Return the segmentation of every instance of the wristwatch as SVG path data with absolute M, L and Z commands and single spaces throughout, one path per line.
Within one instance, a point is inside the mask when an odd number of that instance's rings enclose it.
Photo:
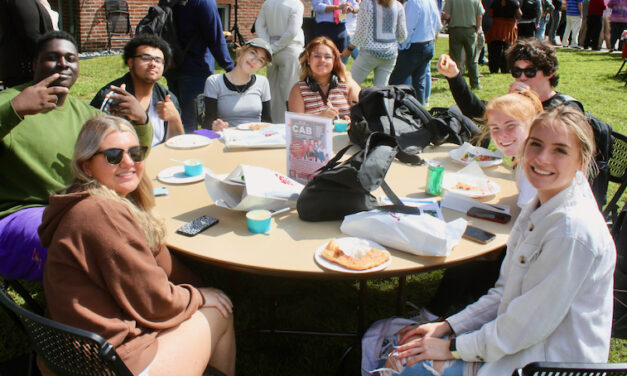
M 355 46 L 351 46 L 351 45 L 350 43 L 347 47 L 347 49 L 351 52 L 353 52 L 355 48 Z
M 454 336 L 450 341 L 449 350 L 451 353 L 454 359 L 461 359 L 461 357 L 458 352 L 456 348 L 456 339 Z

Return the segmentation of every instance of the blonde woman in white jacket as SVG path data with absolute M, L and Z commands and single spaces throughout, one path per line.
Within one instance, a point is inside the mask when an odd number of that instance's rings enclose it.
M 538 116 L 533 123 L 523 151 L 522 167 L 528 180 L 537 189 L 537 195 L 523 209 L 512 229 L 499 279 L 491 290 L 476 302 L 442 322 L 406 327 L 399 332 L 398 344 L 382 366 L 399 371 L 401 375 L 479 375 L 486 376 L 511 374 L 514 369 L 534 361 L 579 362 L 602 363 L 608 360 L 611 332 L 615 246 L 588 185 L 580 172 L 586 173 L 593 164 L 594 138 L 591 128 L 581 113 L 568 107 L 561 106 Z

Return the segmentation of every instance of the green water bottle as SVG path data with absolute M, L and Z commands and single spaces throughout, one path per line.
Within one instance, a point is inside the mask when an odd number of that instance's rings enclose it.
M 429 163 L 426 187 L 426 193 L 430 195 L 440 195 L 442 192 L 442 183 L 444 171 L 444 167 L 440 164 L 436 162 L 430 161 L 426 163 Z

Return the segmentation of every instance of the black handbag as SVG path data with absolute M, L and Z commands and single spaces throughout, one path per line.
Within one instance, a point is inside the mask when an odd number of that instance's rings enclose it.
M 394 137 L 380 132 L 370 134 L 363 149 L 359 151 L 344 161 L 339 161 L 353 145 L 349 145 L 340 150 L 326 165 L 316 171 L 317 173 L 304 187 L 297 201 L 297 210 L 300 218 L 307 221 L 339 220 L 347 215 L 376 208 L 405 213 L 418 214 L 417 208 L 409 207 L 402 204 L 398 198 L 385 183 L 384 178 L 398 151 L 398 146 Z M 378 188 L 380 186 L 395 205 L 379 206 L 377 200 L 370 192 Z

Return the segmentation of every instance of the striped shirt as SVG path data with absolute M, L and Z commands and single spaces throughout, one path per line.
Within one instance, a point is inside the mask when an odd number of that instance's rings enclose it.
M 348 87 L 345 82 L 339 82 L 338 86 L 329 90 L 328 95 L 327 103 L 338 110 L 340 117 L 350 116 L 350 105 L 348 101 Z M 304 102 L 305 114 L 318 114 L 328 107 L 324 102 L 319 92 L 315 92 L 311 90 L 305 81 L 300 81 L 298 82 L 300 93 Z

